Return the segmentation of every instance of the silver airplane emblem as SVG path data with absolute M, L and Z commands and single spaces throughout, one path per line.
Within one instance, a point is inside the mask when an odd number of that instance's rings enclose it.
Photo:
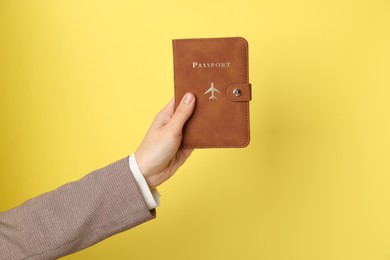
M 211 97 L 210 95 L 209 99 L 214 100 L 216 100 L 217 99 L 215 95 L 215 91 L 216 92 L 220 93 L 220 91 L 214 87 L 214 82 L 211 82 L 211 87 L 203 94 L 206 94 L 210 92 L 211 92 Z

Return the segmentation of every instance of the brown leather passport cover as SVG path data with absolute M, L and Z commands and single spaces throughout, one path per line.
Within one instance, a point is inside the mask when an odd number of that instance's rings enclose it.
M 173 40 L 174 74 L 175 104 L 175 110 L 186 92 L 193 92 L 196 97 L 196 104 L 195 111 L 184 127 L 182 147 L 187 148 L 211 148 L 244 147 L 248 145 L 250 140 L 249 113 L 249 102 L 251 98 L 251 87 L 249 83 L 248 64 L 248 43 L 243 37 L 231 37 L 227 38 L 178 39 Z

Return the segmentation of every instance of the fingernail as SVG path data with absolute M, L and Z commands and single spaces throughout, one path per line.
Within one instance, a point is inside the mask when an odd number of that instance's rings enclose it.
M 192 102 L 194 98 L 192 94 L 191 93 L 187 93 L 186 95 L 185 93 L 184 99 L 184 103 L 188 105 L 192 103 L 190 102 Z

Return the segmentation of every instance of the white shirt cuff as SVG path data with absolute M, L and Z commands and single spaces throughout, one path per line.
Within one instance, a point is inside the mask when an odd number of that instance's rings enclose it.
M 153 209 L 159 206 L 160 202 L 160 195 L 157 189 L 149 189 L 148 185 L 142 173 L 139 168 L 134 154 L 132 154 L 129 158 L 129 163 L 131 171 L 141 191 L 142 196 L 149 210 Z

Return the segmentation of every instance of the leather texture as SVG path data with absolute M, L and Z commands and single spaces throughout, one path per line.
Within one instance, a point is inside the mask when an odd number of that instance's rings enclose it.
M 66 184 L 55 190 L 36 197 L 13 209 L 0 213 L 0 259 L 8 260 L 27 259 L 32 260 L 57 259 L 85 248 L 113 235 L 131 228 L 156 217 L 156 210 L 149 211 L 143 199 L 142 195 L 130 169 L 127 156 L 126 157 L 101 169 L 94 171 L 77 181 Z
M 223 148 L 246 147 L 250 141 L 250 131 L 249 102 L 252 98 L 251 89 L 249 82 L 248 57 L 248 43 L 243 37 L 229 37 L 221 38 L 173 39 L 174 78 L 175 98 L 175 109 L 186 92 L 192 92 L 196 97 L 196 104 L 195 111 L 184 127 L 182 147 L 187 148 Z

